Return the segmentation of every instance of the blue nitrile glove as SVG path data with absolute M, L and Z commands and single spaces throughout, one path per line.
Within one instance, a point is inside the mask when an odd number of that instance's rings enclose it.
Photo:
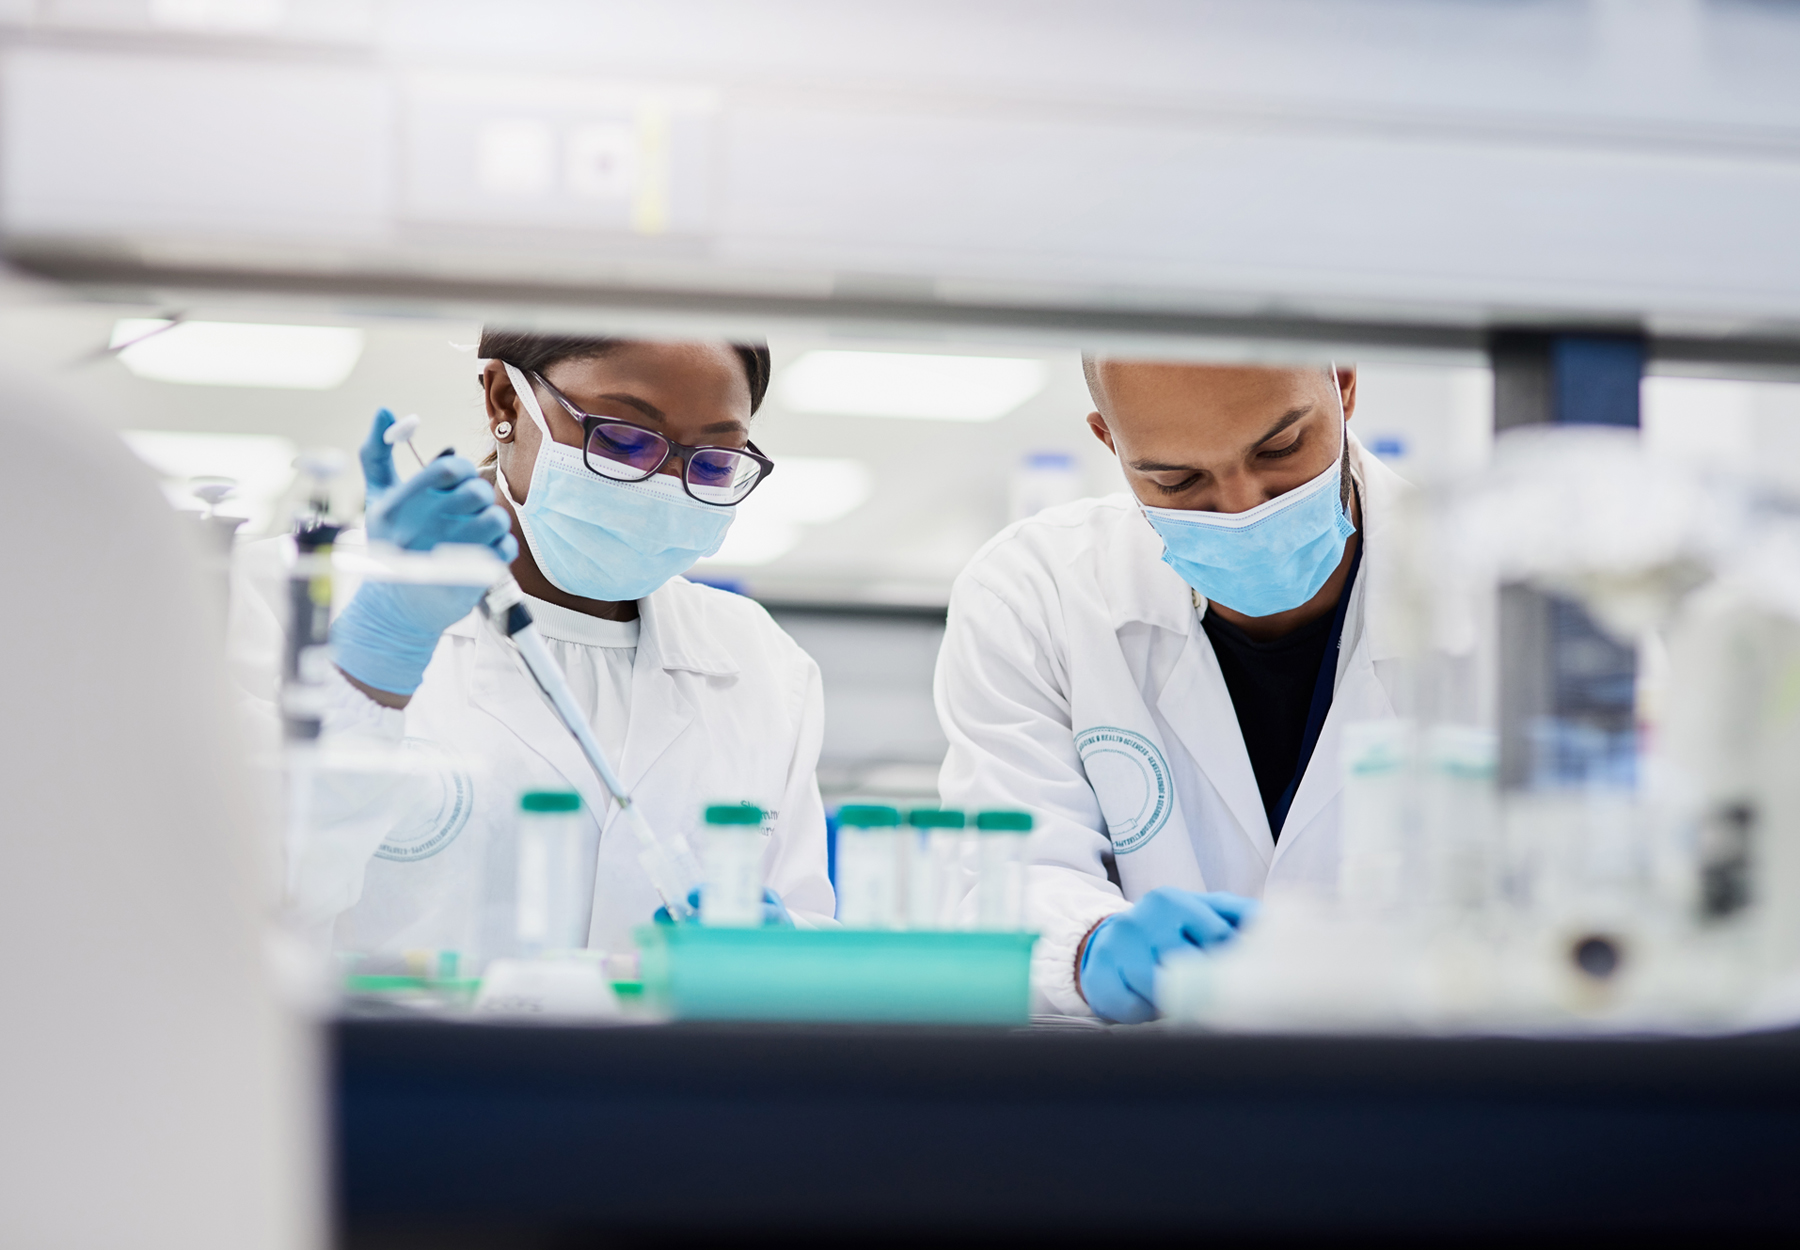
M 478 476 L 475 464 L 451 455 L 433 461 L 403 483 L 397 483 L 392 450 L 382 435 L 394 421 L 392 413 L 381 409 L 360 452 L 367 488 L 367 529 L 371 539 L 422 552 L 446 542 L 488 546 L 508 564 L 519 554 L 507 512 L 496 502 L 492 486 Z M 330 630 L 335 661 L 345 673 L 376 689 L 409 696 L 417 689 L 443 630 L 473 609 L 485 592 L 481 587 L 369 582 L 362 585 Z
M 766 888 L 763 892 L 762 927 L 780 927 L 795 928 L 794 923 L 780 897 L 772 890 Z M 652 921 L 661 924 L 675 924 L 666 907 L 657 908 Z M 701 889 L 697 887 L 689 892 L 688 899 L 690 905 L 698 910 L 701 899 Z
M 1101 1017 L 1118 1022 L 1137 1023 L 1155 1018 L 1154 969 L 1167 953 L 1186 948 L 1207 949 L 1231 940 L 1242 925 L 1253 919 L 1260 906 L 1255 900 L 1224 892 L 1201 893 L 1166 887 L 1150 891 L 1130 909 L 1107 918 L 1089 936 L 1080 965 L 1080 988 L 1087 1002 Z

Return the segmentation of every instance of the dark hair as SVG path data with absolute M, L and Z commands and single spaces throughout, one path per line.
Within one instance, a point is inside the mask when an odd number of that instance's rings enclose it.
M 482 358 L 500 360 L 527 372 L 540 374 L 558 362 L 570 359 L 587 359 L 604 356 L 630 340 L 616 337 L 589 337 L 546 334 L 484 327 L 476 353 Z M 770 353 L 765 343 L 731 343 L 743 367 L 750 392 L 752 415 L 758 410 L 766 395 L 771 375 Z

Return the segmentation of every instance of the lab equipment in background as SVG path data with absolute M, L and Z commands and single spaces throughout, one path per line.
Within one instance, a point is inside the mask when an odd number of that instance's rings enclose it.
M 521 951 L 529 956 L 585 948 L 594 881 L 583 873 L 583 841 L 593 826 L 583 813 L 580 796 L 573 791 L 526 791 L 519 800 L 516 890 L 516 931 Z
M 1157 1002 L 1172 1017 L 1230 1029 L 1723 1029 L 1800 1019 L 1800 730 L 1800 507 L 1741 482 L 1704 477 L 1648 455 L 1632 432 L 1575 428 L 1505 433 L 1489 471 L 1424 495 L 1393 541 L 1391 616 L 1378 624 L 1401 644 L 1407 666 L 1395 720 L 1343 728 L 1344 821 L 1339 898 L 1280 894 L 1233 948 L 1163 968 Z
M 1696 870 L 1694 906 L 1705 929 L 1716 932 L 1743 931 L 1738 940 L 1756 945 L 1763 971 L 1773 977 L 1800 978 L 1800 565 L 1800 518 L 1789 517 L 1736 574 L 1697 596 L 1671 632 L 1662 737 L 1666 760 L 1685 782 L 1693 817 Z
M 284 660 L 281 702 L 285 737 L 290 741 L 312 741 L 319 736 L 324 699 L 324 685 L 331 667 L 329 630 L 332 601 L 332 547 L 342 527 L 329 520 L 331 481 L 342 471 L 343 459 L 339 453 L 328 451 L 303 454 L 299 465 L 308 482 L 307 498 L 295 525 L 296 556 L 289 578 L 289 619 Z
M 705 925 L 717 927 L 759 927 L 764 920 L 762 859 L 765 841 L 763 829 L 764 811 L 758 806 L 742 803 L 709 805 L 704 811 L 703 854 L 705 885 L 700 898 L 700 920 Z
M 1074 501 L 1083 496 L 1083 480 L 1078 457 L 1069 451 L 1046 450 L 1026 453 L 1014 468 L 1009 485 L 1009 521 L 1016 521 L 1028 518 L 1045 509 Z
M 849 929 L 895 929 L 904 926 L 905 843 L 898 809 L 880 805 L 847 805 L 838 812 L 837 861 L 838 919 Z
M 1033 824 L 1031 814 L 1022 811 L 992 810 L 978 813 L 976 819 L 978 927 L 985 930 L 1018 932 L 1026 929 L 1026 868 L 1028 847 Z
M 908 867 L 906 910 L 908 927 L 920 930 L 945 930 L 959 928 L 957 910 L 966 886 L 963 851 L 966 840 L 966 816 L 961 810 L 916 808 L 907 813 Z
M 397 743 L 375 741 L 363 734 L 320 735 L 315 728 L 311 737 L 290 737 L 271 767 L 278 771 L 286 805 L 283 854 L 283 921 L 323 958 L 331 948 L 336 920 L 360 895 L 369 861 L 384 845 L 401 858 L 426 857 L 459 831 L 469 816 L 472 780 L 468 764 L 428 739 L 406 738 Z M 360 579 L 365 589 L 380 584 L 481 594 L 507 567 L 492 549 L 471 545 L 441 544 L 429 552 L 409 551 L 377 542 L 362 552 L 353 545 L 334 541 L 329 559 L 313 556 L 313 573 L 337 583 L 345 578 Z M 513 864 L 505 870 L 504 917 L 496 910 L 494 931 L 466 934 L 449 943 L 480 959 L 513 948 Z M 304 695 L 320 700 L 309 708 L 317 718 L 328 703 L 332 657 L 315 643 L 318 686 L 284 682 L 281 694 L 285 708 Z M 322 586 L 317 592 L 322 606 L 330 592 Z
M 558 665 L 550 655 L 533 622 L 516 582 L 507 575 L 479 602 L 483 616 L 513 642 L 531 675 L 579 746 L 596 775 L 620 808 L 620 819 L 638 844 L 638 859 L 672 919 L 693 919 L 698 913 L 690 895 L 702 884 L 702 875 L 691 847 L 680 830 L 670 830 L 660 837 L 651 829 L 605 758 Z

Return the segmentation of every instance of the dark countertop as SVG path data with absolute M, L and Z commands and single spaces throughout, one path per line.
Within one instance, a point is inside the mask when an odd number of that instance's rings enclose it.
M 1736 1038 L 1555 1040 L 1208 1036 L 1149 1029 L 1031 1030 L 681 1025 L 577 1029 L 354 1019 L 334 1025 L 340 1222 L 349 1246 L 667 1244 L 712 1240 L 1055 1242 L 1168 1238 L 1311 1240 L 1329 1238 L 1503 1239 L 1555 1231 L 1656 1241 L 1729 1234 L 1800 1234 L 1800 1032 Z

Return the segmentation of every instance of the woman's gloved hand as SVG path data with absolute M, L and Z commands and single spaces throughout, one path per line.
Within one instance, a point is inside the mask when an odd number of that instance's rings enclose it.
M 443 542 L 488 546 L 508 564 L 519 555 L 508 513 L 496 502 L 493 487 L 478 475 L 475 464 L 457 455 L 438 458 L 401 484 L 396 475 L 392 449 L 382 437 L 395 418 L 386 408 L 378 412 L 360 453 L 367 489 L 367 526 L 370 539 L 417 551 L 428 551 Z M 343 672 L 368 686 L 403 696 L 416 691 L 443 630 L 473 609 L 485 591 L 479 587 L 370 582 L 363 584 L 331 629 L 334 659 Z
M 1139 1023 L 1155 1018 L 1154 979 L 1156 966 L 1169 952 L 1186 948 L 1208 949 L 1231 940 L 1242 925 L 1253 919 L 1260 906 L 1255 900 L 1224 892 L 1200 893 L 1172 888 L 1159 888 L 1148 893 L 1131 908 L 1101 921 L 1088 938 L 1079 969 L 1080 989 L 1087 1002 L 1102 1018 L 1123 1023 Z
M 765 888 L 763 892 L 761 923 L 763 927 L 778 927 L 795 928 L 795 924 L 779 896 L 773 890 Z M 659 907 L 653 916 L 653 922 L 663 924 L 675 924 L 666 907 Z M 688 900 L 690 905 L 698 910 L 701 903 L 701 887 L 689 891 Z

